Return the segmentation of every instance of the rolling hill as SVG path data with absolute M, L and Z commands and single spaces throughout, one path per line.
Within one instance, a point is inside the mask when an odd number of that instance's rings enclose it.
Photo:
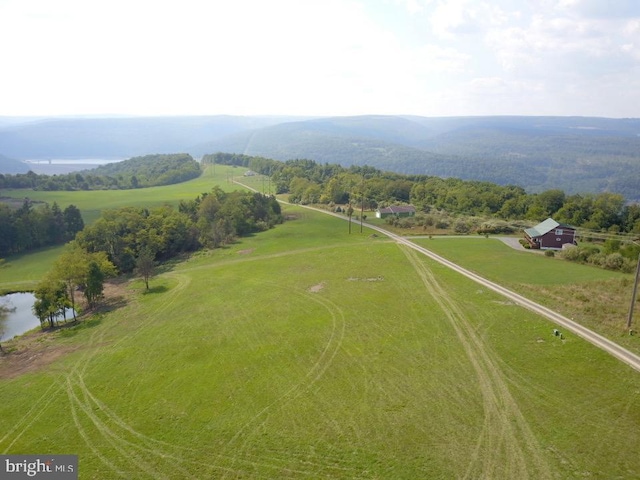
M 25 163 L 19 161 L 5 156 L 0 154 L 0 173 L 13 174 L 23 173 L 27 173 L 29 169 Z
M 640 119 L 618 119 L 579 117 L 446 117 L 372 116 L 313 118 L 212 116 L 208 117 L 111 118 L 40 119 L 23 123 L 0 122 L 0 153 L 17 159 L 36 158 L 92 158 L 124 157 L 155 153 L 187 152 L 197 157 L 207 153 L 224 152 L 262 156 L 279 160 L 303 158 L 346 166 L 366 164 L 384 170 L 407 174 L 422 174 L 519 185 L 531 192 L 560 188 L 569 194 L 611 192 L 623 194 L 628 200 L 640 200 Z

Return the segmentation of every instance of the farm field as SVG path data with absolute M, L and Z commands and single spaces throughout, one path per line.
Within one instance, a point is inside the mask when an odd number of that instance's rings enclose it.
M 438 264 L 369 231 L 348 235 L 345 221 L 288 205 L 284 210 L 293 220 L 224 249 L 197 254 L 153 279 L 148 294 L 139 280 L 112 287 L 108 312 L 68 330 L 37 338 L 30 347 L 51 359 L 13 374 L 15 356 L 0 359 L 0 403 L 0 451 L 5 453 L 42 452 L 79 454 L 80 478 L 229 478 L 532 478 L 639 478 L 640 460 L 634 449 L 640 442 L 640 374 L 571 334 L 562 340 L 552 335 L 553 325 Z

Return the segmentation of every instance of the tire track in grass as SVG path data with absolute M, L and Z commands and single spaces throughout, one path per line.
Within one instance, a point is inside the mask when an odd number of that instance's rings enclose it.
M 0 440 L 0 445 L 10 438 L 17 430 L 18 432 L 16 435 L 3 451 L 2 454 L 7 454 L 9 450 L 15 443 L 44 413 L 46 409 L 55 399 L 57 394 L 63 390 L 58 383 L 54 381 L 36 401 L 32 405 L 32 406 L 26 414 L 8 430 Z
M 552 478 L 550 469 L 544 458 L 544 454 L 517 403 L 510 393 L 503 373 L 492 356 L 489 346 L 484 342 L 459 306 L 439 283 L 431 270 L 421 261 L 415 251 L 405 246 L 400 247 L 453 327 L 477 375 L 485 414 L 483 427 L 467 469 L 463 478 L 495 478 L 500 477 L 524 479 L 533 478 Z
M 132 453 L 132 448 L 142 449 L 147 453 L 165 457 L 165 453 L 126 440 L 122 433 L 117 433 L 101 419 L 94 411 L 100 412 L 112 424 L 129 433 L 135 432 L 133 428 L 116 415 L 94 396 L 84 382 L 84 378 L 93 358 L 98 354 L 98 349 L 94 348 L 96 332 L 92 335 L 89 349 L 75 364 L 66 376 L 65 380 L 67 396 L 71 407 L 75 426 L 89 447 L 103 463 L 120 475 L 124 474 L 113 462 L 109 461 L 98 451 L 90 440 L 87 428 L 81 424 L 80 414 L 84 413 L 96 432 L 102 436 L 125 460 L 131 463 L 140 471 L 144 471 L 154 478 L 164 478 L 161 473 L 157 472 L 138 456 Z M 188 286 L 190 280 L 187 276 L 176 275 L 178 283 L 170 296 L 156 310 L 156 314 L 163 312 L 175 302 L 175 296 Z M 143 328 L 148 327 L 154 319 L 156 315 L 148 315 L 146 320 L 141 323 L 134 332 L 122 336 L 110 346 L 112 348 L 131 338 Z M 104 337 L 107 329 L 103 328 L 100 334 L 100 340 Z M 139 438 L 153 439 L 136 432 Z M 81 394 L 76 393 L 76 389 L 80 390 Z
M 93 441 L 89 437 L 81 423 L 76 411 L 76 404 L 71 397 L 68 397 L 69 403 L 69 408 L 76 429 L 85 443 L 94 454 L 104 465 L 108 467 L 110 471 L 115 473 L 122 478 L 128 478 L 124 471 L 120 470 L 117 466 L 101 453 L 99 449 L 95 446 Z
M 167 478 L 151 466 L 130 448 L 133 445 L 123 439 L 123 438 L 112 431 L 108 426 L 103 423 L 86 400 L 81 399 L 76 393 L 70 380 L 68 378 L 67 385 L 67 392 L 70 403 L 74 409 L 74 421 L 77 428 L 83 432 L 82 436 L 85 441 L 89 440 L 88 445 L 95 453 L 94 442 L 89 439 L 89 434 L 83 425 L 78 413 L 83 413 L 93 427 L 94 432 L 101 436 L 108 445 L 119 454 L 119 459 L 133 466 L 138 473 L 143 472 L 147 474 L 152 478 L 156 478 L 163 479 Z M 113 469 L 115 465 L 113 462 L 105 462 L 104 455 L 100 454 L 99 458 L 108 466 Z M 116 468 L 117 473 L 121 474 L 122 470 Z
M 263 408 L 244 424 L 227 443 L 226 450 L 235 449 L 233 457 L 238 458 L 246 455 L 246 451 L 251 441 L 266 424 L 272 411 L 283 408 L 287 404 L 293 401 L 308 391 L 325 373 L 330 366 L 341 347 L 345 335 L 346 323 L 343 310 L 336 304 L 315 294 L 295 292 L 306 300 L 312 301 L 322 306 L 331 314 L 331 333 L 322 351 L 303 379 Z M 294 473 L 313 475 L 309 472 L 299 471 Z M 242 437 L 243 441 L 240 446 L 235 446 Z M 271 461 L 283 459 L 273 457 Z
M 193 450 L 188 448 L 161 441 L 140 433 L 119 417 L 105 404 L 94 395 L 84 382 L 84 377 L 90 364 L 90 360 L 97 352 L 86 356 L 76 363 L 66 378 L 67 386 L 67 393 L 72 409 L 75 425 L 83 439 L 102 462 L 120 476 L 126 476 L 125 472 L 113 462 L 108 460 L 98 451 L 90 440 L 90 435 L 87 427 L 82 425 L 80 415 L 84 414 L 95 432 L 105 439 L 109 445 L 140 472 L 144 472 L 155 478 L 165 478 L 133 451 L 135 450 L 167 460 L 171 460 L 174 468 L 178 464 L 204 467 L 222 474 L 236 475 L 244 467 L 234 468 L 225 467 L 217 462 L 206 462 L 184 458 L 185 454 Z M 172 289 L 173 295 L 146 315 L 148 319 L 140 324 L 134 333 L 122 337 L 111 346 L 117 345 L 132 337 L 137 332 L 151 324 L 157 316 L 162 314 L 174 304 L 179 293 L 187 287 L 191 280 L 188 276 L 176 274 L 168 274 L 178 280 L 178 285 Z M 242 465 L 246 467 L 267 469 L 275 471 L 287 471 L 293 474 L 313 475 L 306 471 L 290 469 L 280 464 L 273 464 L 279 459 L 267 459 L 260 461 L 255 461 L 248 458 L 239 458 L 236 452 L 232 455 L 213 454 L 212 458 Z M 321 361 L 327 354 L 328 345 L 312 369 L 317 371 Z M 184 468 L 180 467 L 184 476 L 195 478 Z M 313 382 L 320 378 L 324 371 L 318 372 Z M 106 420 L 101 419 L 96 412 L 100 413 Z M 334 327 L 332 338 L 336 335 Z M 81 394 L 76 393 L 77 388 Z
M 108 436 L 121 443 L 123 447 L 136 449 L 145 454 L 156 456 L 164 460 L 171 460 L 173 468 L 178 464 L 187 464 L 232 473 L 237 473 L 236 469 L 232 470 L 217 464 L 203 462 L 184 458 L 185 454 L 193 451 L 193 449 L 158 440 L 140 433 L 130 427 L 127 423 L 123 421 L 104 404 L 94 396 L 86 387 L 82 385 L 82 394 L 94 405 L 96 410 L 106 414 L 111 422 L 124 432 L 116 435 L 114 425 L 108 426 L 102 421 L 96 417 L 91 419 L 98 428 L 108 430 Z M 275 470 L 282 470 L 282 465 L 270 465 L 264 462 L 256 462 L 249 460 L 243 460 L 244 463 L 253 467 L 271 468 Z M 179 470 L 184 474 L 182 478 L 199 478 L 180 466 Z M 125 439 L 125 436 L 131 436 L 139 439 L 138 443 Z M 227 460 L 232 460 L 236 457 L 228 457 Z M 221 458 L 221 455 L 213 455 Z
M 64 386 L 55 380 L 45 391 L 33 405 L 31 409 L 0 439 L 0 445 L 6 440 L 15 432 L 19 429 L 18 432 L 3 452 L 6 454 L 9 450 L 22 436 L 44 413 L 49 405 L 56 400 L 58 394 L 61 394 L 64 390 Z M 72 371 L 77 368 L 80 364 L 85 362 L 89 356 L 92 349 L 96 342 L 96 337 L 99 332 L 95 331 L 90 335 L 87 347 L 81 357 L 72 368 Z
M 127 423 L 123 421 L 93 395 L 86 387 L 80 378 L 72 387 L 71 394 L 78 405 L 102 435 L 112 440 L 111 444 L 116 448 L 126 449 L 139 451 L 141 455 L 153 456 L 163 461 L 172 461 L 171 467 L 176 468 L 176 463 L 183 463 L 177 452 L 168 453 L 167 448 L 176 449 L 172 445 L 141 434 L 130 427 Z M 155 478 L 165 478 L 162 474 L 154 473 L 152 468 L 136 454 L 132 462 L 143 471 L 151 470 Z M 177 467 L 182 474 L 182 478 L 198 478 L 193 476 L 185 468 Z M 96 411 L 106 417 L 106 421 L 99 417 Z M 75 387 L 80 387 L 80 394 L 75 392 Z

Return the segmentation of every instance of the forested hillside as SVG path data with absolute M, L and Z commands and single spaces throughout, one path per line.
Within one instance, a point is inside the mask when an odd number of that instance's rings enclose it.
M 344 165 L 371 165 L 379 169 L 408 174 L 421 174 L 518 185 L 531 193 L 558 188 L 570 194 L 610 192 L 623 194 L 630 201 L 640 199 L 640 120 L 575 117 L 458 117 L 434 118 L 407 116 L 371 116 L 318 118 L 213 116 L 209 117 L 42 119 L 26 122 L 0 122 L 0 154 L 19 159 L 82 158 L 105 158 L 137 156 L 152 153 L 188 152 L 197 158 L 205 154 L 220 151 L 268 157 L 284 161 L 299 158 Z
M 241 132 L 207 144 L 208 152 L 219 151 L 242 153 L 284 160 L 305 158 L 344 165 L 370 165 L 380 169 L 407 174 L 422 174 L 518 185 L 533 193 L 557 187 L 569 193 L 593 193 L 609 191 L 623 194 L 627 199 L 640 200 L 640 121 L 570 117 L 500 117 L 452 118 L 394 117 L 370 116 L 310 120 L 277 125 L 247 132 Z
M 188 154 L 158 154 L 132 158 L 121 162 L 104 165 L 94 169 L 63 175 L 37 175 L 33 173 L 13 175 L 0 175 L 0 188 L 31 188 L 37 190 L 91 190 L 140 188 L 173 184 L 183 182 L 198 177 L 201 173 L 200 164 Z
M 0 174 L 5 173 L 10 174 L 25 173 L 29 171 L 29 167 L 24 163 L 0 154 Z
M 616 233 L 621 232 L 640 234 L 640 204 L 627 205 L 623 195 L 605 192 L 597 194 L 569 194 L 556 188 L 538 193 L 527 193 L 522 187 L 470 180 L 422 175 L 403 175 L 379 170 L 369 166 L 357 166 L 345 167 L 335 164 L 322 164 L 309 160 L 292 160 L 284 162 L 253 156 L 220 153 L 203 156 L 203 162 L 243 166 L 270 176 L 278 193 L 288 193 L 290 201 L 303 204 L 315 204 L 364 206 L 368 210 L 396 203 L 412 203 L 422 215 L 441 210 L 457 215 L 478 216 L 506 220 L 529 220 L 534 224 L 552 216 L 558 221 L 591 230 Z
M 168 153 L 189 151 L 189 147 L 241 131 L 273 125 L 295 117 L 267 117 L 205 116 L 187 116 L 183 117 L 132 117 L 110 118 L 60 118 L 24 120 L 6 118 L 0 124 L 0 154 L 22 160 L 29 159 L 119 158 L 144 155 L 154 153 Z

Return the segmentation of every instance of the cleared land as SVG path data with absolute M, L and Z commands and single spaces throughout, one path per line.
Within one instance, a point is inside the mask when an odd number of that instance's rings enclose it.
M 40 343 L 54 342 L 65 353 L 46 365 L 0 382 L 0 398 L 4 414 L 0 420 L 0 452 L 78 452 L 82 478 L 598 478 L 638 478 L 640 463 L 635 447 L 640 441 L 640 374 L 571 334 L 559 340 L 548 322 L 404 247 L 366 232 L 348 235 L 346 222 L 317 213 L 286 207 L 293 220 L 226 249 L 199 254 L 154 280 L 149 294 L 138 281 L 120 287 L 110 312 Z

